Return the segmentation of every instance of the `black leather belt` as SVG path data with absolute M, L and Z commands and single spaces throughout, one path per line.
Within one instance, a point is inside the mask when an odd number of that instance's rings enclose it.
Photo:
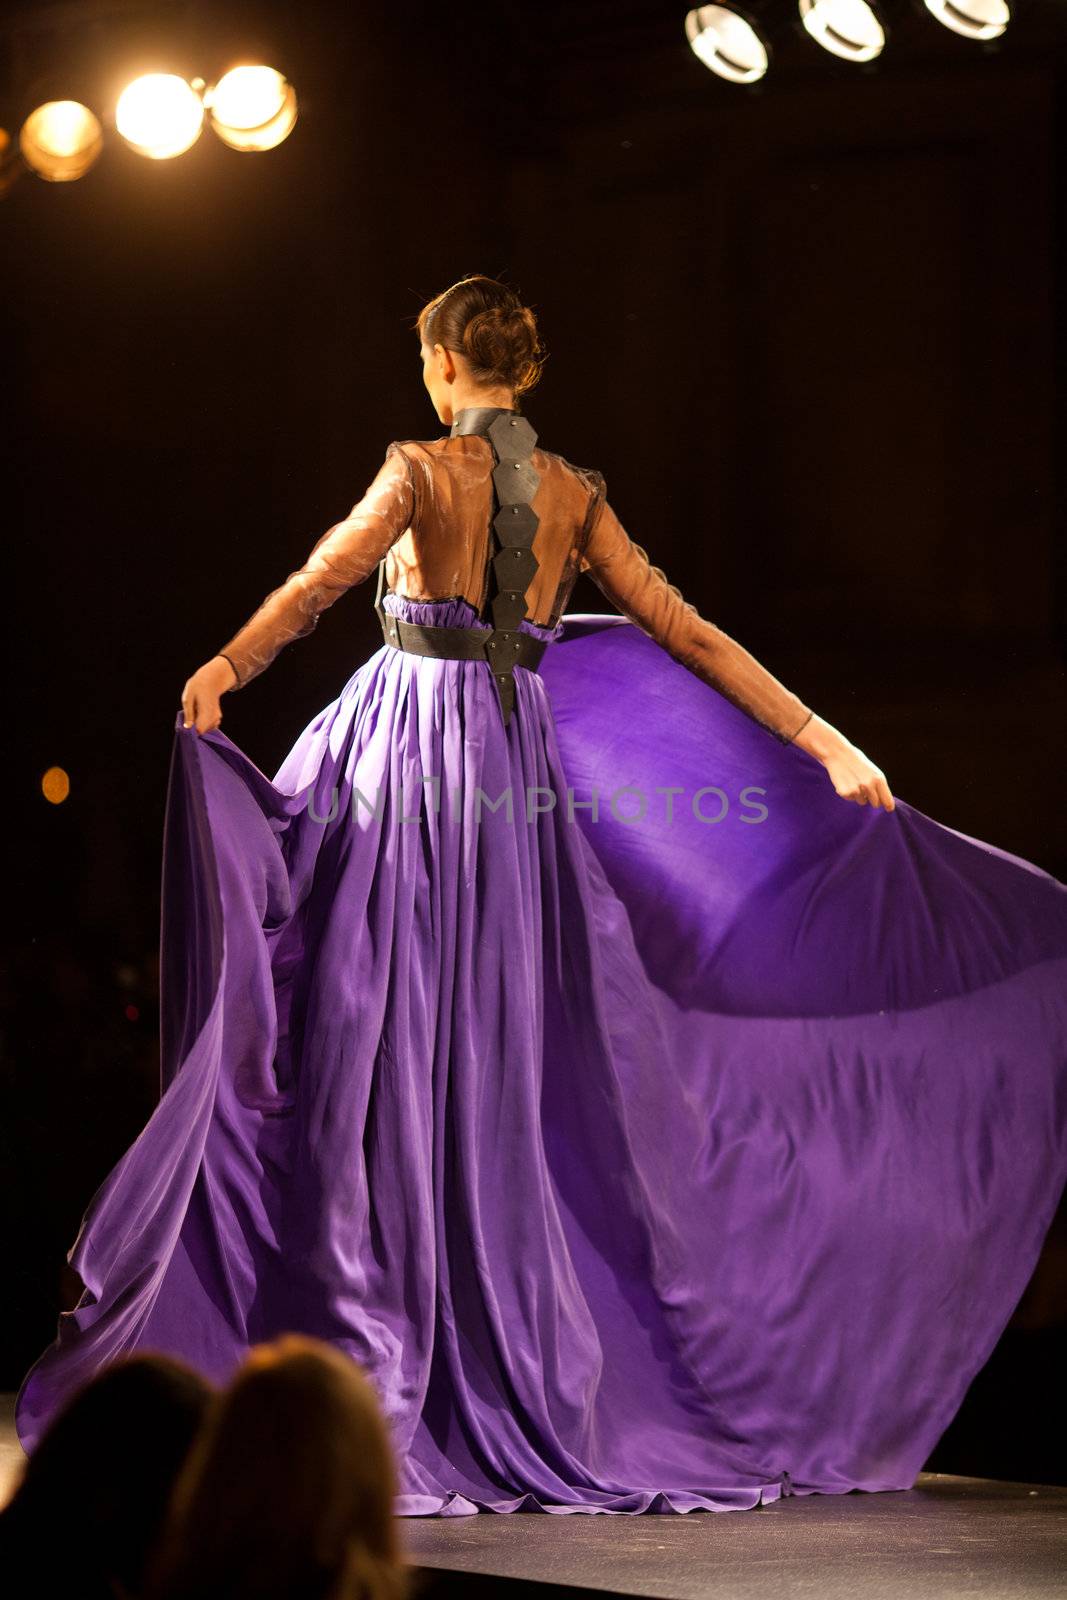
M 517 624 L 526 617 L 525 593 L 539 565 L 531 547 L 539 520 L 530 503 L 541 478 L 529 460 L 537 435 L 525 418 L 507 408 L 469 408 L 453 431 L 485 433 L 493 449 L 496 462 L 493 472 L 493 509 L 488 580 L 488 601 L 494 622 L 491 628 L 415 624 L 386 612 L 381 603 L 386 560 L 380 561 L 375 606 L 387 645 L 419 655 L 448 659 L 484 660 L 491 667 L 506 727 L 515 701 L 513 670 L 517 665 L 536 671 L 548 642 L 520 630 Z
M 417 624 L 386 612 L 380 603 L 381 584 L 374 606 L 380 617 L 385 642 L 391 646 L 415 654 L 442 659 L 485 660 L 495 672 L 502 675 L 517 665 L 536 671 L 548 642 L 518 630 L 495 629 Z

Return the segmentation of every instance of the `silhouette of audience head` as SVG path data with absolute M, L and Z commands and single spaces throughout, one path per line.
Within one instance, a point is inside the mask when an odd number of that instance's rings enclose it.
M 213 1386 L 192 1368 L 162 1353 L 141 1352 L 112 1361 L 78 1389 L 53 1419 L 26 1462 L 13 1495 L 0 1514 L 0 1578 L 8 1594 L 66 1592 L 85 1600 L 108 1600 L 140 1594 L 150 1553 L 163 1527 L 173 1485 L 215 1394 Z
M 391 1443 L 375 1391 L 356 1361 L 331 1344 L 289 1333 L 272 1344 L 255 1346 L 209 1415 L 177 1481 L 168 1519 L 147 1584 L 146 1600 L 306 1600 L 399 1600 L 409 1594 L 408 1569 L 399 1554 L 393 1509 L 396 1481 Z

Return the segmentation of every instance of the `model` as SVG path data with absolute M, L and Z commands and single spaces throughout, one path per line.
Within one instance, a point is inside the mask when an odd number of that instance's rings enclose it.
M 549 450 L 520 406 L 544 359 L 533 312 L 496 279 L 457 282 L 419 314 L 419 360 L 444 437 L 393 441 L 364 497 L 185 687 L 177 720 L 163 844 L 161 1099 L 147 1126 L 92 1199 L 69 1257 L 86 1290 L 20 1388 L 16 1426 L 29 1451 L 59 1402 L 102 1363 L 132 1349 L 158 1348 L 225 1379 L 250 1345 L 290 1330 L 330 1340 L 365 1366 L 384 1404 L 400 1466 L 399 1513 L 694 1511 L 750 1508 L 784 1495 L 909 1488 L 1024 1292 L 1067 1175 L 1067 888 L 1032 864 L 939 824 L 891 794 L 883 772 L 691 604 L 622 529 L 600 475 Z M 247 685 L 338 596 L 376 572 L 383 644 L 302 732 L 272 781 L 220 730 L 220 697 Z M 563 615 L 579 570 L 588 572 L 622 615 Z

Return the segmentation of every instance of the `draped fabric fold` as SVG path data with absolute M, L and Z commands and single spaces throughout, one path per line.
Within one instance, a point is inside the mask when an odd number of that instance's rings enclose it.
M 171 1351 L 224 1380 L 252 1343 L 295 1329 L 336 1343 L 365 1365 L 381 1397 L 401 1463 L 400 1514 L 467 1514 L 476 1510 L 621 1513 L 746 1509 L 788 1494 L 910 1487 L 1026 1288 L 1067 1174 L 1067 888 L 1032 864 L 940 824 L 900 799 L 892 814 L 843 802 L 811 756 L 774 738 L 623 618 L 569 615 L 551 631 L 540 674 L 516 670 L 516 709 L 506 732 L 485 664 L 376 652 L 300 735 L 272 781 L 222 732 L 175 728 L 163 847 L 161 1099 L 144 1130 L 92 1198 L 69 1257 L 86 1289 L 20 1387 L 15 1421 L 29 1451 L 66 1395 L 108 1360 L 139 1347 Z M 390 594 L 385 607 L 417 623 L 472 624 L 467 600 L 416 602 Z

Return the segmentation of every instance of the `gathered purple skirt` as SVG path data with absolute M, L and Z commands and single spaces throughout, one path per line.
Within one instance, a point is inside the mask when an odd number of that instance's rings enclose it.
M 164 1350 L 225 1381 L 252 1344 L 295 1330 L 331 1341 L 364 1365 L 380 1396 L 398 1452 L 401 1515 L 520 1511 L 633 1513 L 747 1509 L 785 1495 L 910 1488 L 1026 1288 L 1067 1175 L 1067 888 L 1032 864 L 940 824 L 898 798 L 893 814 L 842 801 L 813 757 L 772 737 L 621 617 L 570 615 L 551 634 L 539 674 L 516 669 L 516 707 L 506 730 L 485 663 L 419 658 L 382 645 L 305 729 L 271 781 L 223 732 L 175 728 L 163 847 L 161 1099 L 146 1127 L 92 1198 L 69 1256 L 86 1289 L 20 1387 L 15 1422 L 28 1451 L 71 1391 L 108 1361 L 136 1349 Z M 385 598 L 386 609 L 419 623 L 471 624 L 469 604 Z

